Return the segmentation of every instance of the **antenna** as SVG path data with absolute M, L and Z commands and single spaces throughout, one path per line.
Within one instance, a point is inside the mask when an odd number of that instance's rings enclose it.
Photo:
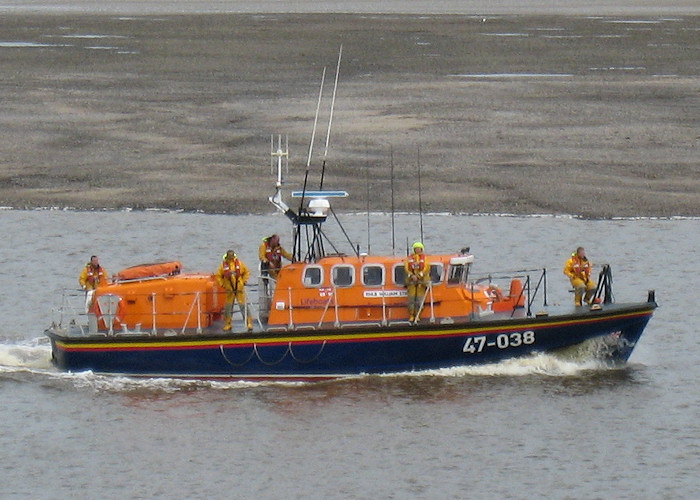
M 340 65 L 342 56 L 342 43 L 339 50 L 332 97 L 328 124 L 328 128 L 326 137 L 325 146 L 322 164 L 322 168 L 319 189 L 323 190 L 323 185 L 325 173 L 326 158 L 328 153 L 333 115 L 339 76 Z
M 294 243 L 294 260 L 311 262 L 325 257 L 324 241 L 328 239 L 323 232 L 322 225 L 326 220 L 329 213 L 333 214 L 351 245 L 350 239 L 331 208 L 329 198 L 347 197 L 349 193 L 342 191 L 307 190 L 312 155 L 323 93 L 323 87 L 325 82 L 326 68 L 324 67 L 322 75 L 312 133 L 307 159 L 302 191 L 295 191 L 291 193 L 292 198 L 300 198 L 298 213 L 289 208 L 282 198 L 282 178 L 283 159 L 288 170 L 288 138 L 283 151 L 281 137 L 278 137 L 276 150 L 274 136 L 271 140 L 272 167 L 277 157 L 277 179 L 275 195 L 268 199 L 290 219 L 294 227 L 293 231 Z M 308 204 L 305 209 L 305 199 L 309 199 Z M 341 63 L 339 54 L 338 70 Z M 325 147 L 327 154 L 328 140 Z M 338 79 L 336 73 L 336 85 Z
M 423 229 L 423 218 L 422 199 L 421 176 L 420 153 L 420 148 L 418 145 L 417 150 L 417 156 L 418 184 L 419 206 L 420 228 L 420 241 L 422 242 L 424 238 Z
M 317 127 L 318 119 L 322 97 L 326 71 L 326 67 L 324 66 L 322 74 L 320 89 L 314 121 L 307 159 L 303 185 L 303 192 L 306 191 L 309 173 L 310 164 L 312 156 L 313 147 L 315 139 L 315 135 Z M 302 194 L 300 201 L 298 212 L 300 216 L 302 213 L 304 201 L 304 197 Z
M 393 149 L 393 145 L 390 148 L 390 175 L 391 197 L 391 222 L 392 244 L 392 252 L 395 256 L 396 245 L 395 240 L 395 216 L 394 193 L 394 172 Z
M 276 157 L 277 168 L 276 189 L 275 194 L 268 200 L 291 220 L 295 221 L 297 216 L 286 204 L 283 200 L 281 190 L 283 182 L 282 172 L 283 168 L 288 172 L 288 139 L 285 135 L 285 149 L 282 150 L 281 134 L 278 135 L 277 148 L 275 146 L 274 135 L 271 135 L 271 168 L 274 169 Z
M 271 155 L 270 159 L 271 165 L 271 174 L 274 174 L 275 163 L 277 168 L 277 178 L 276 185 L 278 188 L 282 186 L 283 182 L 282 170 L 284 169 L 285 173 L 288 173 L 288 159 L 289 155 L 288 148 L 288 136 L 285 135 L 285 143 L 284 150 L 282 149 L 281 134 L 278 134 L 277 141 L 277 148 L 275 145 L 274 135 L 271 134 Z M 278 160 L 275 162 L 275 158 Z
M 370 167 L 369 160 L 369 156 L 367 153 L 367 159 L 365 168 L 366 172 L 366 198 L 367 220 L 367 254 L 370 255 L 371 253 L 371 249 L 370 234 L 371 236 L 370 227 L 370 177 L 369 173 Z
M 320 107 L 325 79 L 326 67 L 323 68 L 322 76 L 317 105 L 312 133 L 306 165 L 307 173 L 310 165 L 317 126 Z

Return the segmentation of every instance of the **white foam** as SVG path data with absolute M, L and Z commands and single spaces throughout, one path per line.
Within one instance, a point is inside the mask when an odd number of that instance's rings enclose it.
M 564 73 L 474 73 L 472 74 L 457 74 L 447 75 L 449 76 L 461 78 L 486 79 L 491 78 L 510 78 L 514 79 L 525 78 L 549 78 L 553 77 L 557 78 L 566 77 L 572 77 L 574 74 Z
M 533 356 L 506 360 L 498 363 L 450 368 L 386 375 L 384 376 L 427 376 L 450 377 L 473 376 L 503 376 L 516 377 L 535 375 L 541 375 L 559 377 L 577 375 L 587 371 L 609 369 L 598 361 L 590 359 L 578 361 L 562 358 L 549 354 L 539 353 Z
M 7 41 L 5 42 L 0 42 L 0 48 L 35 48 L 58 47 L 65 47 L 70 45 L 61 44 L 43 43 L 33 42 L 11 41 Z
M 45 370 L 51 368 L 51 349 L 48 343 L 48 338 L 40 338 L 32 340 L 25 344 L 0 344 L 0 370 L 7 372 L 16 371 L 20 371 Z

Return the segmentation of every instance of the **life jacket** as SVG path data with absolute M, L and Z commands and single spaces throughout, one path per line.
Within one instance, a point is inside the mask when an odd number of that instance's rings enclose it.
M 280 244 L 273 248 L 270 244 L 269 240 L 265 240 L 265 257 L 270 264 L 270 267 L 275 268 L 281 267 L 282 255 L 282 249 Z
M 231 276 L 236 278 L 236 279 L 240 278 L 241 274 L 241 270 L 240 263 L 238 258 L 234 258 L 233 262 L 233 266 L 231 266 L 231 261 L 224 261 L 223 265 L 224 275 L 227 277 Z
M 90 262 L 86 266 L 87 272 L 87 276 L 86 281 L 95 288 L 99 285 L 104 284 L 103 281 L 105 281 L 104 271 L 101 266 L 94 268 Z
M 590 278 L 591 269 L 591 265 L 590 261 L 586 258 L 581 260 L 576 254 L 572 254 L 572 268 L 575 276 L 580 276 L 586 279 Z
M 425 254 L 420 254 L 414 253 L 409 259 L 408 265 L 410 272 L 417 275 L 422 273 L 425 267 Z

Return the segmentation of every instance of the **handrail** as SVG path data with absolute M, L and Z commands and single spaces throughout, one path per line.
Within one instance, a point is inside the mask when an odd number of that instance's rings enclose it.
M 432 281 L 429 280 L 427 286 L 426 290 L 422 297 L 420 306 L 417 311 L 415 317 L 415 322 L 417 323 L 424 308 L 427 295 L 430 295 L 431 315 L 430 320 L 431 324 L 435 322 L 434 307 L 434 299 L 432 291 L 433 287 L 432 286 Z
M 387 326 L 388 322 L 386 305 L 386 292 L 385 294 L 386 289 L 384 285 L 383 284 L 381 288 L 382 292 L 382 319 L 381 326 Z
M 185 319 L 181 333 L 184 334 L 188 323 L 195 305 L 197 305 L 197 324 L 196 333 L 202 333 L 201 322 L 201 307 L 200 292 L 197 292 L 194 300 L 189 310 Z
M 335 328 L 340 326 L 339 311 L 339 306 L 337 296 L 337 287 L 333 284 L 332 290 L 332 294 L 334 305 L 335 319 L 334 324 Z
M 329 295 L 328 300 L 327 300 L 320 318 L 318 323 L 318 327 L 321 327 L 322 324 L 328 309 L 332 300 L 334 299 L 335 293 L 330 296 Z M 336 319 L 337 317 L 337 309 L 336 311 Z M 290 300 L 291 302 L 291 298 L 290 296 Z
M 289 329 L 293 329 L 294 327 L 293 314 L 292 293 L 292 288 L 288 286 L 288 300 L 289 322 Z
M 151 325 L 145 330 L 156 336 L 160 323 L 166 322 L 182 334 L 194 330 L 198 333 L 203 332 L 205 320 L 208 326 L 211 322 L 201 317 L 205 314 L 218 314 L 218 300 L 213 307 L 204 302 L 202 294 L 224 295 L 223 291 L 214 289 L 210 291 L 188 291 L 177 295 L 183 296 L 190 295 L 194 297 L 192 302 L 186 299 L 179 307 L 168 306 L 158 298 L 159 292 L 131 294 L 113 294 L 125 300 L 137 300 L 138 307 L 132 308 L 124 301 L 125 310 L 107 311 L 105 315 L 98 312 L 97 318 L 104 329 L 113 334 L 119 323 L 111 323 L 108 318 L 119 313 L 118 321 L 128 321 L 130 325 L 141 318 L 146 325 L 150 313 Z M 386 293 L 388 288 L 384 285 L 374 289 L 381 290 L 379 299 L 370 303 L 359 301 L 341 305 L 338 294 L 341 288 L 333 285 L 325 288 L 330 292 L 328 298 L 310 305 L 303 303 L 296 305 L 304 308 L 319 309 L 311 317 L 319 318 L 317 324 L 319 328 L 329 320 L 328 311 L 332 304 L 334 308 L 333 321 L 335 327 L 355 324 L 360 317 L 346 314 L 347 308 L 376 307 L 376 312 L 369 314 L 361 324 L 365 324 L 370 321 L 379 321 L 382 327 L 396 323 L 390 318 L 402 303 Z M 484 287 L 485 281 L 503 284 L 502 280 L 519 278 L 525 282 L 517 297 L 511 297 L 513 308 L 511 316 L 515 314 L 517 305 L 526 297 L 527 316 L 533 315 L 532 306 L 537 299 L 538 294 L 542 289 L 545 307 L 548 301 L 546 269 L 536 269 L 541 273 L 537 282 L 533 282 L 529 273 L 535 269 L 493 273 L 477 278 L 463 284 L 463 289 L 472 295 L 472 301 L 465 295 L 465 304 L 458 314 L 470 316 L 474 318 L 484 313 L 478 306 L 484 299 L 476 297 Z M 430 306 L 429 320 L 432 324 L 437 321 L 436 313 L 441 307 L 457 297 L 436 295 L 435 283 L 427 281 L 426 290 L 421 299 L 417 317 L 425 313 L 425 309 Z M 82 297 L 85 292 L 72 289 L 63 289 L 61 300 L 59 325 L 83 314 L 76 306 L 78 297 Z M 296 286 L 289 286 L 287 290 L 287 310 L 288 318 L 287 329 L 296 329 L 296 322 L 295 300 L 299 299 Z M 249 315 L 256 317 L 260 327 L 265 328 L 264 320 L 257 316 L 254 302 L 249 294 L 241 310 L 245 322 Z M 262 296 L 265 283 L 272 284 L 276 281 L 272 278 L 268 278 L 254 286 Z M 84 325 L 77 321 L 72 323 L 86 335 Z M 139 297 L 149 297 L 150 307 Z M 108 309 L 116 309 L 116 304 L 109 303 Z M 309 287 L 299 287 L 300 294 Z M 447 285 L 443 279 L 437 286 Z M 604 276 L 599 282 L 607 281 L 608 276 Z M 269 330 L 274 330 L 277 325 L 271 325 Z M 196 322 L 191 315 L 196 313 L 197 317 Z M 94 331 L 94 327 L 89 327 L 90 333 Z M 101 324 L 102 319 L 108 320 Z M 270 310 L 274 307 L 270 304 Z M 381 307 L 381 319 L 379 312 Z
M 152 334 L 155 335 L 157 334 L 156 317 L 156 294 L 154 291 L 151 295 L 152 299 Z

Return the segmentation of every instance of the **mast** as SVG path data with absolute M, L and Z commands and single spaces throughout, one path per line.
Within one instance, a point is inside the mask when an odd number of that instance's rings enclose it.
M 325 173 L 326 160 L 328 152 L 330 140 L 330 136 L 337 90 L 342 53 L 342 44 L 339 49 L 338 59 L 337 64 L 334 83 L 334 87 L 331 102 L 328 126 L 323 159 L 322 164 L 321 178 L 320 180 L 319 189 L 323 189 L 323 185 Z
M 423 222 L 422 194 L 421 179 L 420 150 L 420 148 L 418 145 L 417 152 L 417 156 L 418 194 L 420 225 L 420 240 L 422 243 L 424 239 Z
M 291 196 L 300 200 L 297 214 L 284 202 L 281 190 L 283 182 L 282 172 L 283 166 L 282 158 L 288 162 L 288 151 L 281 148 L 281 139 L 278 139 L 278 149 L 274 149 L 274 140 L 271 140 L 273 162 L 277 157 L 277 179 L 275 195 L 268 199 L 292 221 L 294 245 L 293 257 L 295 261 L 313 262 L 325 257 L 325 250 L 324 241 L 328 241 L 322 230 L 322 225 L 327 219 L 329 212 L 333 213 L 336 221 L 340 223 L 330 205 L 329 198 L 347 197 L 348 193 L 344 191 L 333 191 L 323 190 L 323 178 L 325 170 L 325 157 L 328 151 L 332 119 L 342 52 L 341 46 L 338 59 L 329 123 L 325 146 L 323 166 L 319 190 L 314 191 L 307 189 L 311 161 L 323 91 L 325 80 L 326 68 L 324 67 L 322 76 L 311 139 L 308 152 L 303 187 L 301 191 L 292 191 Z M 341 225 L 343 232 L 349 243 L 353 246 Z
M 395 214 L 394 191 L 394 173 L 393 150 L 393 145 L 390 148 L 390 178 L 391 200 L 391 224 L 392 246 L 392 254 L 396 256 L 395 226 Z

